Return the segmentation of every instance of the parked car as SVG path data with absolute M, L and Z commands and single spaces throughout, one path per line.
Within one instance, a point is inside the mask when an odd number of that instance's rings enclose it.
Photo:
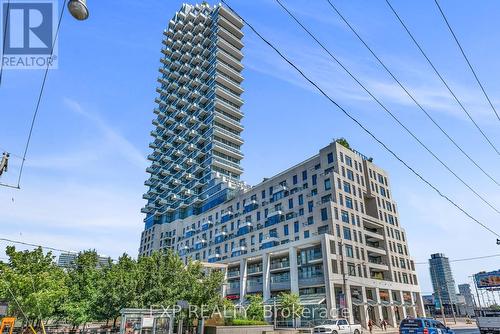
M 315 326 L 312 333 L 318 333 L 339 334 L 361 334 L 363 333 L 361 325 L 352 325 L 345 319 L 330 319 L 332 320 L 327 320 L 321 325 Z
M 399 333 L 402 334 L 454 334 L 454 332 L 439 321 L 429 318 L 408 318 L 401 321 L 400 326 Z

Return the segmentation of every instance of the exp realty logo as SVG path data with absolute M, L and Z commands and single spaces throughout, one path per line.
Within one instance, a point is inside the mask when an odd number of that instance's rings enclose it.
M 36 69 L 57 68 L 57 45 L 54 41 L 57 25 L 57 0 L 40 0 L 36 1 L 24 0 L 3 0 L 1 4 L 1 25 L 2 33 L 1 35 L 3 48 L 2 59 L 3 67 L 7 69 Z

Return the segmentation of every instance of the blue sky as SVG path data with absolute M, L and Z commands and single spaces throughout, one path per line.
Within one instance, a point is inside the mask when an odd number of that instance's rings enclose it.
M 0 189 L 0 224 L 2 236 L 72 250 L 95 248 L 101 253 L 116 257 L 125 251 L 136 256 L 141 228 L 146 161 L 155 98 L 163 29 L 182 1 L 89 1 L 92 16 L 85 22 L 74 21 L 67 12 L 62 23 L 59 44 L 59 69 L 50 71 L 20 190 Z M 313 155 L 334 138 L 346 137 L 353 147 L 367 155 L 390 173 L 394 196 L 398 202 L 401 220 L 407 231 L 412 255 L 417 262 L 426 261 L 432 252 L 443 252 L 452 259 L 500 253 L 494 237 L 483 230 L 434 193 L 314 90 L 249 30 L 245 28 L 244 89 L 244 181 L 253 184 Z M 498 215 L 473 196 L 394 123 L 272 0 L 230 1 L 231 6 L 276 44 L 338 101 L 363 122 L 402 157 L 457 202 L 493 229 L 500 231 Z M 461 145 L 495 177 L 500 178 L 500 157 L 488 146 L 449 95 L 398 24 L 384 1 L 333 0 L 358 31 L 426 108 Z M 500 191 L 454 148 L 411 102 L 381 68 L 324 1 L 284 0 L 285 4 L 410 128 L 461 176 L 494 204 L 500 206 Z M 491 139 L 500 147 L 500 124 L 486 102 L 431 0 L 409 2 L 394 0 L 393 4 L 434 62 Z M 499 61 L 500 3 L 493 0 L 478 2 L 442 0 L 441 4 L 493 101 L 500 110 Z M 43 73 L 39 70 L 6 71 L 0 93 L 0 146 L 14 153 L 22 153 Z M 468 276 L 480 270 L 498 269 L 498 258 L 487 260 L 453 263 L 457 283 L 468 282 Z M 423 293 L 431 290 L 426 265 L 418 265 Z M 20 160 L 12 158 L 12 169 L 2 178 L 2 182 L 15 182 Z

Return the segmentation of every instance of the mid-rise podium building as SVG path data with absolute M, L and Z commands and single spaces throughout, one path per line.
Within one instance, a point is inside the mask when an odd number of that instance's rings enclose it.
M 401 225 L 388 174 L 370 159 L 353 149 L 344 141 L 335 141 L 320 149 L 317 154 L 255 186 L 248 186 L 240 180 L 241 144 L 242 94 L 242 20 L 223 6 L 195 5 L 184 5 L 170 22 L 165 34 L 161 62 L 156 114 L 154 121 L 150 174 L 146 184 L 149 188 L 144 197 L 148 201 L 143 211 L 146 215 L 139 252 L 140 257 L 150 255 L 153 251 L 173 249 L 183 258 L 227 265 L 224 293 L 227 298 L 243 303 L 249 294 L 262 294 L 266 303 L 271 303 L 280 292 L 289 291 L 299 294 L 304 307 L 333 310 L 348 307 L 350 320 L 366 326 L 368 320 L 386 319 L 392 327 L 407 316 L 424 315 L 424 310 L 414 264 L 408 250 L 407 235 Z

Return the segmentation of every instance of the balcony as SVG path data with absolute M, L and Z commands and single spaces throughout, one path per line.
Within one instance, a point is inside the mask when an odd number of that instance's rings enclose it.
M 247 282 L 247 292 L 249 293 L 262 292 L 263 290 L 263 285 L 262 281 L 256 280 L 257 281 L 250 280 L 248 281 Z
M 206 247 L 207 245 L 207 241 L 204 239 L 200 239 L 202 240 L 199 240 L 195 243 L 194 248 L 196 250 L 200 250 Z
M 227 291 L 225 292 L 229 295 L 235 295 L 233 294 L 239 295 L 240 293 L 240 286 L 239 282 L 235 283 L 232 283 L 228 284 Z
M 252 230 L 252 223 L 250 222 L 245 222 L 239 227 L 237 232 L 237 236 L 241 236 L 250 233 Z
M 222 258 L 220 254 L 218 253 L 211 255 L 208 257 L 208 262 L 210 263 L 214 263 L 221 260 Z
M 189 238 L 193 236 L 196 232 L 196 230 L 191 228 L 188 228 L 185 232 L 184 236 L 185 238 Z
M 257 264 L 253 264 L 248 266 L 247 273 L 248 274 L 252 274 L 261 273 L 263 268 L 262 266 L 263 265 L 259 263 Z
M 299 275 L 298 284 L 299 282 L 299 287 L 312 286 L 324 285 L 325 283 L 324 277 L 322 273 L 318 273 L 317 275 L 310 277 L 305 277 L 301 278 Z
M 286 269 L 289 268 L 290 264 L 288 260 L 286 261 L 282 261 L 274 262 L 272 261 L 270 266 L 270 270 Z
M 243 27 L 243 23 L 241 19 L 240 19 L 232 12 L 224 7 L 220 6 L 222 7 L 219 7 L 219 11 L 220 15 L 227 19 L 229 22 L 235 26 L 240 29 Z
M 216 64 L 217 74 L 222 74 L 230 78 L 230 80 L 235 82 L 239 84 L 243 81 L 243 76 L 234 68 L 225 63 L 221 60 L 219 60 Z
M 232 105 L 226 101 L 220 98 L 216 98 L 215 103 L 215 107 L 220 110 L 222 110 L 227 113 L 230 114 L 239 119 L 243 118 L 244 114 L 241 111 L 237 106 Z M 241 145 L 241 144 L 242 143 L 238 144 Z
M 241 29 L 240 29 L 228 20 L 223 16 L 221 16 L 223 15 L 219 16 L 219 22 L 218 20 L 219 25 L 223 27 L 227 30 L 229 31 L 235 36 L 240 39 L 243 37 L 243 33 L 242 33 Z
M 222 231 L 220 232 L 215 234 L 214 239 L 215 244 L 221 243 L 222 242 L 226 239 L 227 235 L 227 233 L 226 231 Z
M 213 155 L 212 160 L 213 165 L 217 166 L 224 169 L 228 170 L 233 173 L 239 175 L 243 172 L 243 168 L 238 164 L 225 159 L 218 157 L 214 156 Z
M 383 255 L 387 255 L 387 251 L 380 245 L 377 243 L 367 243 L 365 247 L 367 251 L 369 256 L 370 256 L 370 253 L 373 253 Z
M 231 257 L 237 257 L 242 255 L 247 254 L 247 247 L 245 246 L 238 246 L 234 248 L 233 248 L 231 252 Z
M 229 278 L 239 277 L 240 276 L 240 272 L 239 269 L 233 270 L 235 269 L 230 269 L 232 270 L 228 270 L 227 275 L 228 279 Z
M 217 46 L 225 51 L 235 58 L 241 61 L 243 57 L 243 53 L 237 48 L 235 47 L 230 43 L 222 38 L 218 38 L 217 41 Z
M 218 36 L 228 43 L 233 47 L 239 50 L 243 49 L 243 44 L 240 39 L 233 34 L 229 31 L 225 29 L 222 25 L 220 25 L 217 31 Z
M 202 231 L 205 231 L 211 228 L 212 226 L 213 228 L 213 222 L 211 221 L 205 221 L 201 226 Z
M 280 243 L 277 234 L 270 234 L 266 236 L 265 236 L 261 242 L 260 249 L 266 249 L 274 247 L 279 245 Z

